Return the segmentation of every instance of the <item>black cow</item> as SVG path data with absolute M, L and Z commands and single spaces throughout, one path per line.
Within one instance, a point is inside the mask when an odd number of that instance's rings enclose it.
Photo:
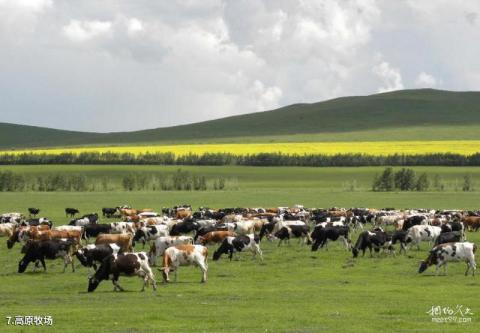
M 103 217 L 111 218 L 112 217 L 116 214 L 117 210 L 117 208 L 111 208 L 105 207 L 101 209 L 103 210 L 102 211 Z
M 444 224 L 441 227 L 441 233 L 446 233 L 454 231 L 457 231 L 461 233 L 462 240 L 463 239 L 465 239 L 465 228 L 462 222 L 449 222 Z
M 187 234 L 194 231 L 198 230 L 201 226 L 196 222 L 187 221 L 183 221 L 183 222 L 178 223 L 173 226 L 170 231 L 170 235 L 173 236 L 177 236 L 183 234 Z
M 415 215 L 410 217 L 409 216 L 406 220 L 405 218 L 402 228 L 402 230 L 406 231 L 411 227 L 415 225 L 420 225 L 426 218 L 425 216 L 421 215 Z
M 78 259 L 83 266 L 88 267 L 93 267 L 96 271 L 97 267 L 96 263 L 101 264 L 105 258 L 113 254 L 117 254 L 122 251 L 119 246 L 115 244 L 102 244 L 96 245 L 90 244 L 76 251 L 74 254 Z
M 101 233 L 110 233 L 111 231 L 111 224 L 107 223 L 109 224 L 89 224 L 84 226 L 84 229 L 83 238 L 87 240 L 91 237 L 96 237 Z
M 235 252 L 241 252 L 245 250 L 250 250 L 253 254 L 254 259 L 258 253 L 260 256 L 261 260 L 263 260 L 263 255 L 261 250 L 259 246 L 260 240 L 258 236 L 254 235 L 241 235 L 243 236 L 231 237 L 227 237 L 213 254 L 213 260 L 215 261 L 219 260 L 222 254 L 229 254 L 229 259 L 232 260 L 233 254 Z
M 435 242 L 435 245 L 437 245 L 445 243 L 449 243 L 460 242 L 462 238 L 462 232 L 460 231 L 452 231 L 448 232 L 442 232 L 437 238 Z
M 39 214 L 40 210 L 39 208 L 28 208 L 29 214 L 31 218 L 32 214 L 33 216 L 34 217 Z
M 46 272 L 45 258 L 52 260 L 60 257 L 64 259 L 64 267 L 63 271 L 64 273 L 68 264 L 72 264 L 72 270 L 74 273 L 75 269 L 71 253 L 71 249 L 74 244 L 75 243 L 70 241 L 54 240 L 38 241 L 28 240 L 22 249 L 22 253 L 25 253 L 24 257 L 20 260 L 18 267 L 18 273 L 24 273 L 29 263 L 39 260 Z M 37 262 L 34 269 L 38 266 Z
M 76 214 L 79 214 L 79 210 L 74 208 L 65 208 L 65 212 L 67 217 L 71 216 L 69 217 L 73 218 Z
M 313 242 L 311 250 L 313 251 L 317 251 L 319 247 L 323 249 L 323 246 L 327 244 L 328 240 L 336 241 L 341 237 L 347 250 L 351 247 L 351 241 L 349 238 L 349 227 L 345 226 L 329 227 L 324 228 L 320 225 L 315 227 L 311 234 L 311 238 Z
M 119 275 L 132 276 L 138 276 L 144 280 L 142 292 L 150 279 L 154 292 L 156 289 L 156 281 L 148 262 L 148 258 L 145 252 L 140 252 L 138 253 L 132 253 L 118 254 L 117 256 L 111 255 L 104 258 L 100 266 L 93 277 L 89 278 L 88 292 L 93 292 L 98 286 L 101 281 L 109 279 L 112 275 L 112 282 L 114 286 L 114 291 L 118 290 L 123 291 L 123 288 L 118 283 Z
M 406 253 L 407 237 L 407 235 L 408 231 L 400 230 L 398 230 L 394 232 L 392 236 L 392 245 L 395 245 L 398 241 L 400 245 L 400 249 L 399 253 L 403 253 L 402 252 Z
M 278 231 L 274 234 L 275 238 L 278 238 L 279 240 L 278 246 L 280 246 L 283 241 L 289 242 L 290 237 L 291 238 L 302 238 L 304 243 L 306 242 L 309 246 L 311 243 L 311 238 L 310 240 L 309 230 L 308 226 L 304 225 L 290 225 L 292 226 L 287 226 L 283 227 Z
M 81 219 L 83 219 L 87 218 L 91 224 L 94 224 L 98 222 L 98 214 L 96 213 L 88 213 L 90 214 L 86 214 L 81 217 Z
M 364 255 L 367 248 L 368 248 L 370 252 L 370 256 L 372 256 L 372 248 L 377 252 L 379 252 L 381 248 L 386 249 L 392 252 L 393 248 L 391 244 L 391 236 L 390 236 L 380 228 L 377 228 L 372 231 L 365 231 L 360 234 L 358 239 L 355 245 L 352 249 L 352 253 L 354 258 L 356 258 L 361 249 Z

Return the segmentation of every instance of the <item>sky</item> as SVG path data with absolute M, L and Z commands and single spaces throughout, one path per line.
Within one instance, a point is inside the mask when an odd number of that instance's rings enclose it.
M 295 103 L 310 103 L 343 96 L 371 94 L 399 89 L 432 88 L 451 90 L 480 90 L 480 1 L 422 0 L 315 0 L 170 0 L 166 1 L 128 0 L 0 0 L 0 121 L 72 130 L 110 132 L 162 127 L 273 109 Z

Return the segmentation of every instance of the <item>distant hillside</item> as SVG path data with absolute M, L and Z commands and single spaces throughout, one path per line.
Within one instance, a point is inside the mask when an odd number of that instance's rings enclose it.
M 0 123 L 0 148 L 7 149 L 26 147 L 40 147 L 103 144 L 114 145 L 132 143 L 212 142 L 239 141 L 251 142 L 258 141 L 354 141 L 358 140 L 369 141 L 396 139 L 401 140 L 480 139 L 480 92 L 456 92 L 427 89 L 405 90 L 366 96 L 344 97 L 322 102 L 309 104 L 297 104 L 273 110 L 179 126 L 130 132 L 108 133 L 91 133 L 67 131 L 28 126 Z

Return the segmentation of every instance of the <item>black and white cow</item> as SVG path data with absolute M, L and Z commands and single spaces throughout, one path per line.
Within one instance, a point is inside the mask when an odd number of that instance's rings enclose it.
M 311 234 L 311 238 L 313 242 L 311 250 L 316 252 L 320 246 L 322 249 L 324 245 L 328 250 L 327 244 L 328 240 L 337 241 L 335 240 L 341 239 L 343 242 L 346 249 L 349 250 L 351 246 L 351 241 L 349 237 L 349 227 L 345 226 L 330 227 L 328 226 L 325 228 L 318 224 L 314 229 Z
M 430 265 L 436 265 L 436 274 L 438 275 L 440 267 L 444 265 L 444 273 L 447 274 L 447 262 L 452 261 L 465 261 L 467 264 L 467 269 L 464 275 L 468 275 L 470 268 L 472 268 L 472 275 L 475 275 L 476 266 L 475 259 L 475 253 L 477 248 L 474 243 L 466 242 L 457 242 L 455 243 L 446 243 L 435 246 L 431 251 L 427 259 L 421 262 L 418 273 L 423 273 Z
M 155 240 L 157 238 L 161 237 L 168 236 L 169 234 L 168 226 L 163 224 L 159 225 L 148 225 L 136 230 L 135 234 L 133 238 L 133 242 L 132 245 L 135 246 L 135 242 L 136 242 L 140 241 L 143 245 L 144 248 L 145 244 L 145 243 L 151 240 Z
M 278 245 L 279 247 L 283 241 L 289 243 L 290 238 L 300 238 L 302 244 L 311 244 L 311 239 L 309 234 L 309 230 L 308 226 L 304 225 L 293 225 L 289 226 L 285 226 L 275 233 L 274 236 L 275 238 L 279 239 Z
M 40 241 L 28 240 L 22 249 L 22 253 L 25 253 L 24 257 L 20 260 L 18 267 L 18 273 L 24 273 L 29 263 L 39 261 L 46 272 L 46 268 L 45 259 L 49 259 L 64 258 L 64 267 L 63 272 L 64 272 L 69 263 L 72 265 L 72 270 L 74 273 L 75 269 L 71 254 L 71 250 L 74 243 L 70 241 L 56 240 L 50 240 Z M 36 268 L 38 263 L 35 264 L 34 271 Z
M 146 252 L 140 252 L 136 253 L 127 253 L 115 255 L 110 255 L 103 260 L 100 266 L 93 276 L 89 279 L 88 292 L 93 292 L 98 286 L 101 281 L 109 279 L 112 275 L 112 282 L 114 286 L 114 291 L 121 291 L 125 290 L 118 284 L 119 277 L 120 275 L 129 276 L 137 276 L 143 279 L 144 282 L 141 291 L 144 291 L 149 280 L 152 284 L 153 290 L 156 291 L 156 281 L 148 262 L 148 258 Z
M 353 257 L 356 258 L 361 250 L 364 257 L 367 247 L 370 252 L 370 256 L 372 256 L 372 247 L 376 253 L 382 249 L 387 250 L 393 254 L 393 248 L 391 244 L 391 236 L 390 236 L 380 228 L 376 228 L 372 231 L 365 231 L 360 234 L 356 243 L 352 250 Z
M 53 225 L 53 222 L 47 218 L 46 217 L 42 217 L 40 218 L 32 218 L 25 220 L 20 223 L 21 226 L 29 226 L 48 225 L 51 229 Z
M 91 237 L 96 237 L 101 233 L 107 234 L 111 233 L 111 225 L 109 224 L 87 224 L 84 228 L 83 238 L 87 240 Z
M 113 254 L 117 254 L 121 252 L 119 246 L 113 243 L 109 244 L 98 244 L 100 245 L 90 244 L 85 246 L 75 252 L 74 254 L 78 259 L 83 266 L 88 267 L 93 267 L 96 271 L 97 267 L 96 263 L 101 264 L 105 258 Z
M 170 233 L 171 236 L 178 236 L 184 234 L 188 234 L 197 230 L 201 227 L 200 226 L 197 222 L 193 221 L 182 221 L 172 226 Z
M 460 231 L 452 231 L 448 232 L 442 232 L 437 238 L 435 242 L 435 245 L 443 244 L 445 243 L 449 243 L 460 242 L 462 239 L 462 232 Z
M 461 233 L 461 236 L 463 240 L 466 240 L 464 224 L 463 223 L 454 221 L 455 222 L 449 222 L 442 225 L 441 226 L 441 232 L 444 233 L 448 232 L 457 231 Z
M 219 260 L 222 254 L 228 254 L 231 261 L 234 253 L 249 250 L 253 253 L 253 259 L 258 254 L 263 262 L 263 255 L 259 245 L 260 241 L 259 237 L 253 234 L 249 235 L 243 235 L 235 237 L 227 237 L 222 243 L 218 249 L 214 252 L 213 256 L 213 260 L 215 261 Z
M 402 226 L 402 230 L 406 231 L 412 227 L 412 226 L 417 225 L 426 224 L 427 220 L 426 216 L 422 215 L 413 215 L 415 216 L 411 216 L 405 219 Z

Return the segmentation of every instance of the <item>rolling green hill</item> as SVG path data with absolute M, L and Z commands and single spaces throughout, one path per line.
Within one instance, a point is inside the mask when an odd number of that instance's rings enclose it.
M 340 141 L 428 140 L 480 139 L 480 92 L 457 92 L 427 89 L 405 90 L 366 96 L 344 97 L 311 104 L 296 104 L 273 110 L 179 126 L 130 132 L 104 133 L 92 133 L 68 131 L 4 123 L 0 123 L 0 148 L 7 149 L 26 147 L 42 147 L 103 144 L 112 145 L 138 143 L 138 144 L 167 143 L 239 142 Z

